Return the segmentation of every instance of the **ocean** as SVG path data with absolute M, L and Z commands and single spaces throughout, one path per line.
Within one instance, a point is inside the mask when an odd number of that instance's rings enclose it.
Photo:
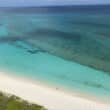
M 77 91 L 97 97 L 101 97 L 103 99 L 109 99 L 110 97 L 110 37 L 110 5 L 105 6 L 101 5 L 102 6 L 78 6 L 40 7 L 27 7 L 11 8 L 7 7 L 3 8 L 0 8 L 0 71 L 6 70 L 16 75 L 20 75 L 22 77 L 26 77 L 38 81 L 40 81 L 48 85 L 53 86 L 57 88 L 65 89 L 72 92 Z

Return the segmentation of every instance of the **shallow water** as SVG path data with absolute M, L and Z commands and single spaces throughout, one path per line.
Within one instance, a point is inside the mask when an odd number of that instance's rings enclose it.
M 93 95 L 109 99 L 110 97 L 110 66 L 110 33 L 109 31 L 110 27 L 110 23 L 109 21 L 110 17 L 109 13 L 105 14 L 103 13 L 98 14 L 94 13 L 90 14 L 86 13 L 54 13 L 56 14 L 48 13 L 43 14 L 39 13 L 29 13 L 25 14 L 21 13 L 10 13 L 2 12 L 0 18 L 0 69 L 3 70 L 3 69 L 11 71 L 17 74 L 32 78 L 36 80 L 40 80 L 48 83 L 51 85 L 55 85 L 56 87 L 65 88 L 69 90 L 76 90 Z

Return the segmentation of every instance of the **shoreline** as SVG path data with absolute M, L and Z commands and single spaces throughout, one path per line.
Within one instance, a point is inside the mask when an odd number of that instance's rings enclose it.
M 16 79 L 17 77 L 17 80 L 23 81 L 24 83 L 24 81 L 34 85 L 38 85 L 42 87 L 47 88 L 52 90 L 61 92 L 67 95 L 69 95 L 83 98 L 87 100 L 89 100 L 99 103 L 106 104 L 110 104 L 110 100 L 106 98 L 102 97 L 96 96 L 96 93 L 95 95 L 87 93 L 88 92 L 84 92 L 77 90 L 73 90 L 69 88 L 62 86 L 61 86 L 54 84 L 49 84 L 51 83 L 43 80 L 35 79 L 34 80 L 31 76 L 31 79 L 28 75 L 27 77 L 23 75 L 14 74 L 14 72 L 7 71 L 3 71 L 2 73 L 6 75 L 7 76 L 12 77 L 10 78 Z M 0 73 L 1 74 L 1 71 Z
M 72 94 L 68 92 L 64 91 L 63 90 L 58 88 L 58 89 L 47 85 L 47 86 L 44 85 L 39 82 L 37 84 L 37 81 L 31 81 L 31 79 L 18 76 L 18 77 L 15 75 L 7 74 L 7 72 L 0 72 L 0 91 L 12 94 L 22 98 L 27 101 L 42 105 L 43 106 L 49 110 L 71 110 L 75 109 L 80 110 L 98 110 L 96 109 L 105 110 L 110 110 L 110 105 L 109 101 L 107 104 L 104 100 L 103 102 L 91 97 L 90 99 L 88 96 L 86 96 L 82 95 L 78 93 L 74 93 Z M 69 107 L 71 108 L 68 108 Z

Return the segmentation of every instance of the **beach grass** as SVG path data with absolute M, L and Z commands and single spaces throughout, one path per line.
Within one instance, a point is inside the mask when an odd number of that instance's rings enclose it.
M 44 107 L 36 104 L 28 103 L 27 101 L 23 100 L 20 98 L 13 95 L 5 94 L 1 92 L 0 93 L 0 110 L 45 110 Z

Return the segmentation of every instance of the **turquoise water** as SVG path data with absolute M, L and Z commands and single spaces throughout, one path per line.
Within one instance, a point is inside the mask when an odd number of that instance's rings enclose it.
M 106 15 L 102 14 L 96 15 L 98 14 L 78 14 L 68 13 L 56 14 L 58 13 L 52 14 L 34 14 L 8 13 L 1 13 L 0 30 L 0 70 L 6 70 L 11 71 L 15 74 L 28 77 L 35 80 L 39 80 L 47 83 L 56 87 L 65 88 L 72 91 L 78 91 L 90 94 L 95 96 L 110 99 L 110 67 L 109 69 L 110 63 L 110 46 L 109 42 L 110 40 L 109 35 L 110 21 L 109 23 L 110 15 L 108 14 Z
M 0 51 L 2 51 L 1 55 L 0 56 L 0 68 L 1 70 L 5 69 L 9 71 L 11 71 L 18 75 L 21 75 L 32 78 L 33 79 L 42 80 L 42 81 L 50 83 L 50 85 L 56 85 L 56 87 L 60 87 L 63 88 L 65 87 L 70 90 L 77 90 L 89 93 L 93 95 L 94 94 L 99 96 L 103 96 L 107 98 L 110 98 L 107 96 L 110 96 L 110 86 L 109 84 L 110 80 L 110 76 L 107 75 L 103 72 L 92 69 L 85 66 L 80 65 L 74 62 L 70 62 L 49 54 L 39 53 L 35 55 L 30 55 L 25 52 L 22 50 L 20 50 L 12 46 L 6 44 L 1 46 L 0 47 Z

